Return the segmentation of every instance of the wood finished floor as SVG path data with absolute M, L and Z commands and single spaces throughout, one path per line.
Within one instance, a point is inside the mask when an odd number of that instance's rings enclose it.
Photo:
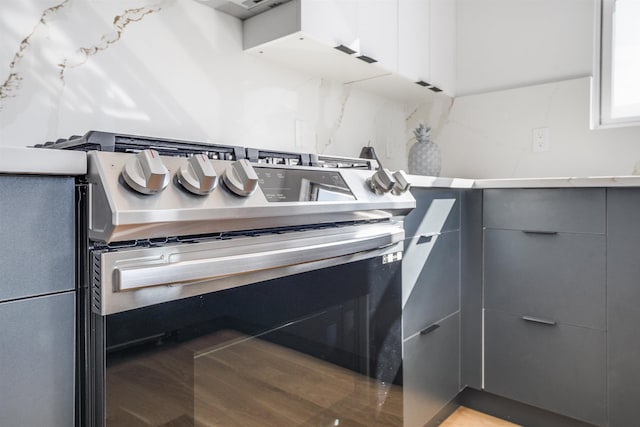
M 131 357 L 111 362 L 107 382 L 107 426 L 112 427 L 152 426 L 157 427 L 267 427 L 308 426 L 328 427 L 338 425 L 342 427 L 402 427 L 402 392 L 397 386 L 384 385 L 351 371 L 260 339 L 250 339 L 234 331 L 220 332 L 170 347 L 147 352 L 143 358 Z M 461 406 L 443 423 L 441 427 L 519 427 L 515 424 Z
M 402 427 L 402 393 L 399 386 L 379 383 L 367 377 L 346 369 L 260 339 L 249 339 L 234 331 L 221 331 L 205 337 L 147 352 L 143 357 L 124 357 L 109 364 L 107 382 L 107 426 L 114 427 L 153 426 L 158 427 L 282 427 L 293 426 Z
M 521 427 L 521 426 L 468 408 L 461 406 L 450 416 L 442 423 L 441 422 L 440 427 Z

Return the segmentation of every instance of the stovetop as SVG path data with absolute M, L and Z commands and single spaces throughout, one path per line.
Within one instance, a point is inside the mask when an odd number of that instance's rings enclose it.
M 373 170 L 378 167 L 377 160 L 371 159 L 342 157 L 261 149 L 211 143 L 206 143 L 157 137 L 132 135 L 98 131 L 89 131 L 84 136 L 74 135 L 67 138 L 35 145 L 36 148 L 50 148 L 68 150 L 117 152 L 126 153 L 137 153 L 146 149 L 152 149 L 162 156 L 188 157 L 197 154 L 203 154 L 212 160 L 227 160 L 231 161 L 245 159 L 253 163 L 259 163 L 292 166 L 306 166 L 336 168 L 352 168 Z

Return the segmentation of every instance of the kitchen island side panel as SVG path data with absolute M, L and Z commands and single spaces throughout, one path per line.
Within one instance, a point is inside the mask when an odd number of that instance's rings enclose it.
M 640 189 L 629 189 L 618 188 L 608 189 L 607 206 L 607 334 L 609 410 L 609 427 L 625 427 L 637 424 L 638 410 L 640 403 L 640 326 L 640 255 L 638 249 L 640 238 Z

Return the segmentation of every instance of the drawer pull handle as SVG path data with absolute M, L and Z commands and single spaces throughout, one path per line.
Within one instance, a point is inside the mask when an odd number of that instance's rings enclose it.
M 420 331 L 420 335 L 426 335 L 434 331 L 440 327 L 440 325 L 438 324 L 433 324 Z
M 557 231 L 553 231 L 533 230 L 524 230 L 522 231 L 526 234 L 530 234 L 549 235 L 557 235 L 558 233 Z
M 522 319 L 528 322 L 536 323 L 541 324 L 552 326 L 556 326 L 556 322 L 552 320 L 541 319 L 535 317 L 523 316 Z
M 417 243 L 415 244 L 422 244 L 431 242 L 433 238 L 433 235 L 428 235 L 430 236 L 425 235 L 421 235 L 418 239 Z
M 370 64 L 378 62 L 377 60 L 373 58 L 366 55 L 359 55 L 361 56 L 357 56 L 357 58 L 365 62 Z
M 342 44 L 339 45 L 334 47 L 336 49 L 349 55 L 356 53 L 356 51 Z

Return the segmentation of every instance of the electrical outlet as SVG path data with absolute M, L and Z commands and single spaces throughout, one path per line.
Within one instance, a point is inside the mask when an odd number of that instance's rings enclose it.
M 549 128 L 547 127 L 541 127 L 539 128 L 534 128 L 532 132 L 532 152 L 543 152 L 550 151 Z

